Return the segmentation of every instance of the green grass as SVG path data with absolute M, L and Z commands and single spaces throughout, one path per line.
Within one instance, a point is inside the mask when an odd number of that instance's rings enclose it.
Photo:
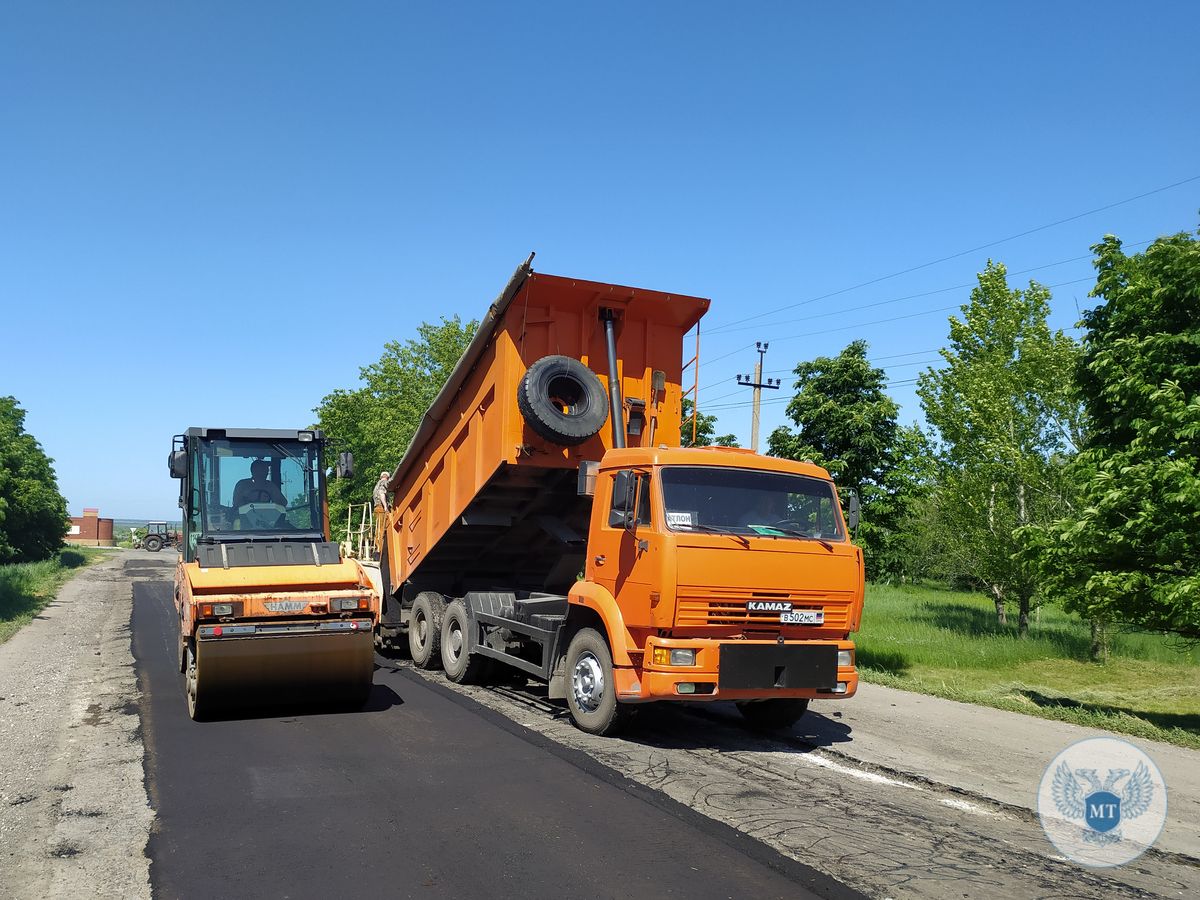
M 0 565 L 0 643 L 4 642 L 35 617 L 57 595 L 58 589 L 82 567 L 112 555 L 106 551 L 83 547 L 61 549 L 56 556 L 44 562 Z
M 995 707 L 1200 749 L 1200 646 L 1189 646 L 1167 636 L 1137 632 L 1118 632 L 1110 635 L 1110 659 L 1104 664 L 1089 662 L 1090 630 L 1087 624 L 1055 607 L 1044 607 L 1026 639 L 1017 638 L 1015 622 L 1005 627 L 997 624 L 993 603 L 985 596 L 930 586 L 869 586 L 861 631 L 856 636 L 857 660 L 865 680 L 956 700 Z

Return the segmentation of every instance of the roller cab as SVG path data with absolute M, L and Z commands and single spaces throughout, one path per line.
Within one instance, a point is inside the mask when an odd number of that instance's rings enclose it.
M 190 714 L 199 719 L 234 707 L 311 700 L 356 706 L 366 701 L 373 679 L 373 637 L 379 611 L 379 598 L 358 562 L 341 559 L 339 546 L 328 539 L 322 437 L 318 430 L 264 430 L 193 428 L 175 438 L 168 463 L 172 476 L 181 480 L 180 505 L 184 512 L 184 532 L 175 581 L 175 599 L 180 625 L 178 653 Z

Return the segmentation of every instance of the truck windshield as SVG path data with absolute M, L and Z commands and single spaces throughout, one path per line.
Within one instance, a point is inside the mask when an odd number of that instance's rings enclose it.
M 805 476 L 734 468 L 672 466 L 661 470 L 661 479 L 667 525 L 672 531 L 687 532 L 720 531 L 725 533 L 799 539 L 843 540 L 843 533 L 835 495 L 831 482 Z
M 315 442 L 287 441 L 262 441 L 222 439 L 205 441 L 198 456 L 195 480 L 199 493 L 200 530 L 202 534 L 321 532 L 323 525 L 318 448 Z

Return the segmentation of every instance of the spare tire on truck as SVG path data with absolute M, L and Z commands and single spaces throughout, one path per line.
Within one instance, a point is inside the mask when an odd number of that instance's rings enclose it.
M 560 355 L 542 357 L 531 365 L 518 385 L 517 396 L 518 408 L 532 430 L 544 439 L 563 446 L 572 446 L 582 443 L 599 432 L 608 419 L 608 399 L 603 385 L 597 375 L 577 359 Z

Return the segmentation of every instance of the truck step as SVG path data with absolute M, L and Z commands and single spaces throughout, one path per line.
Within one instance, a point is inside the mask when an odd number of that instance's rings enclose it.
M 566 615 L 532 615 L 528 617 L 528 623 L 531 627 L 543 629 L 549 631 L 554 631 L 561 627 L 565 621 Z
M 557 619 L 558 622 L 564 621 L 568 611 L 568 600 L 564 595 L 532 594 L 527 597 L 516 600 L 515 607 L 513 614 L 516 619 L 532 622 L 533 617 Z

